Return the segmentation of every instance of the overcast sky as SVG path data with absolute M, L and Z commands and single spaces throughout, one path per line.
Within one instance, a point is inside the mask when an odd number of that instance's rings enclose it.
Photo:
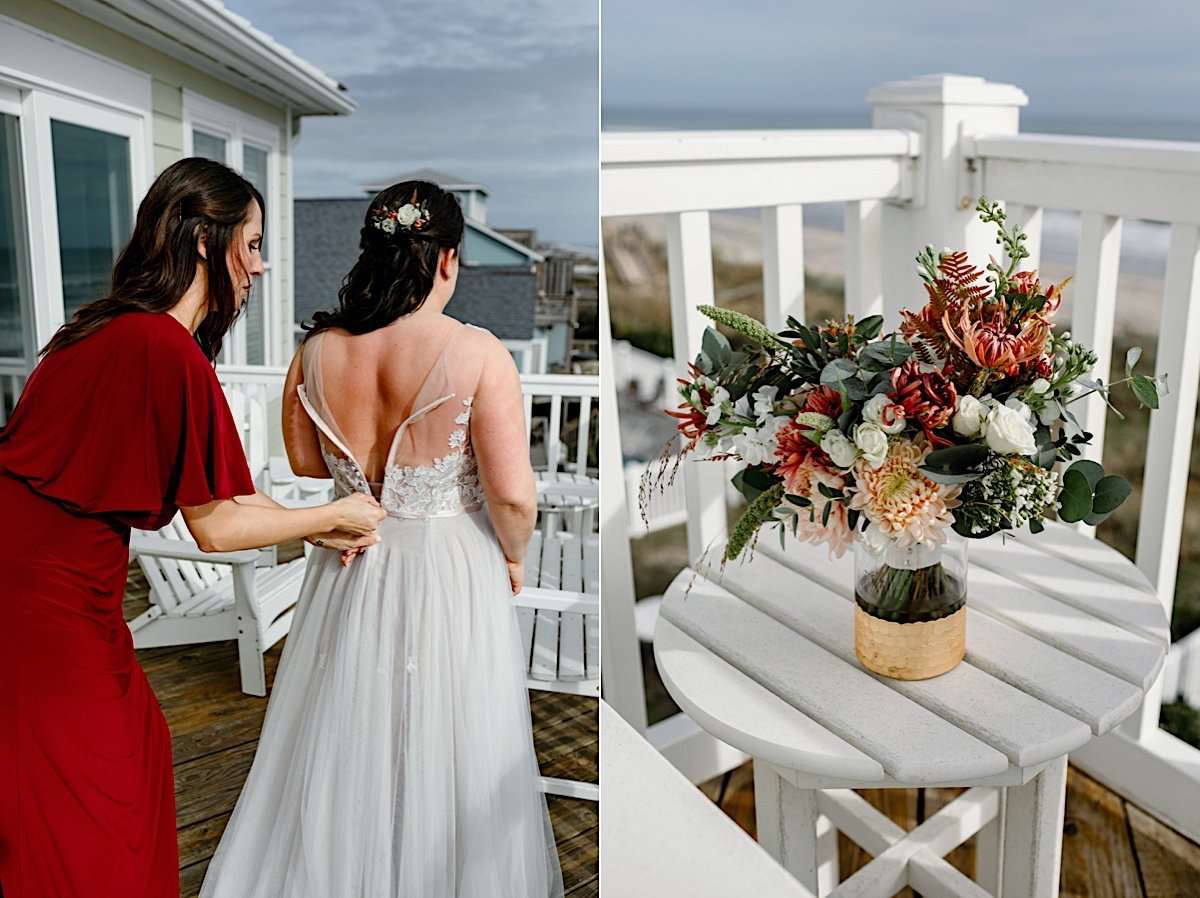
M 606 125 L 617 108 L 642 107 L 789 110 L 867 110 L 863 97 L 875 84 L 936 72 L 967 74 L 1019 85 L 1030 96 L 1029 114 L 1049 116 L 1170 118 L 1200 122 L 1200 3 L 1195 0 L 1007 0 L 1003 3 L 986 0 L 821 0 L 603 0 L 603 101 Z
M 300 197 L 345 197 L 361 195 L 360 185 L 427 167 L 488 186 L 490 194 L 488 223 L 499 227 L 536 228 L 540 239 L 597 246 L 598 12 L 596 0 L 440 0 L 436 3 L 394 0 L 226 0 L 224 5 L 347 86 L 359 108 L 348 117 L 305 117 L 296 156 L 295 187 Z

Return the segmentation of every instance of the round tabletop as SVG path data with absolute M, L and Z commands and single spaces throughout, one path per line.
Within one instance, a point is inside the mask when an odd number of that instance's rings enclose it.
M 1161 668 L 1170 639 L 1166 615 L 1149 581 L 1113 548 L 1050 521 L 1044 532 L 970 541 L 966 658 L 950 672 L 925 681 L 897 681 L 867 672 L 854 655 L 852 553 L 832 560 L 825 549 L 790 540 L 786 552 L 761 542 L 752 559 L 684 570 L 667 592 L 655 633 L 655 652 L 662 679 L 680 707 L 710 734 L 758 759 L 832 783 L 930 785 L 1000 781 L 1059 758 L 1111 729 L 1136 710 Z

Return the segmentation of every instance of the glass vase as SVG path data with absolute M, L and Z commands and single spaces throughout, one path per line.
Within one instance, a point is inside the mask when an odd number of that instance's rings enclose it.
M 873 545 L 862 537 L 855 541 L 855 637 L 857 658 L 870 670 L 895 679 L 917 680 L 932 677 L 950 670 L 961 661 L 965 650 L 967 540 L 947 529 L 946 543 L 931 547 L 920 543 L 906 548 Z

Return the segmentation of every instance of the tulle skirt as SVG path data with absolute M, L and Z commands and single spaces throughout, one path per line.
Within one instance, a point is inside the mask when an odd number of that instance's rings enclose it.
M 414 898 L 538 898 L 562 895 L 561 875 L 544 798 L 539 791 L 521 649 L 503 557 L 485 510 L 448 517 L 411 519 L 389 516 L 379 527 L 383 540 L 343 569 L 336 551 L 314 550 L 275 681 L 255 761 L 203 885 L 200 898 Z

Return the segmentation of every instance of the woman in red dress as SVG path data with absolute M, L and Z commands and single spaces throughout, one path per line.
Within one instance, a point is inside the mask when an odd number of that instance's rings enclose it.
M 253 276 L 261 275 L 262 198 L 252 185 L 224 165 L 201 159 L 184 159 L 162 172 L 140 206 L 132 238 L 113 268 L 112 294 L 81 309 L 50 341 L 0 439 L 0 896 L 13 898 L 178 898 L 179 884 L 170 735 L 164 717 L 140 667 L 122 613 L 130 528 L 157 529 L 181 510 L 200 547 L 212 551 L 259 547 L 305 536 L 338 550 L 376 543 L 375 527 L 385 514 L 370 498 L 359 494 L 318 508 L 285 510 L 254 488 L 237 432 L 211 363 L 248 296 Z

